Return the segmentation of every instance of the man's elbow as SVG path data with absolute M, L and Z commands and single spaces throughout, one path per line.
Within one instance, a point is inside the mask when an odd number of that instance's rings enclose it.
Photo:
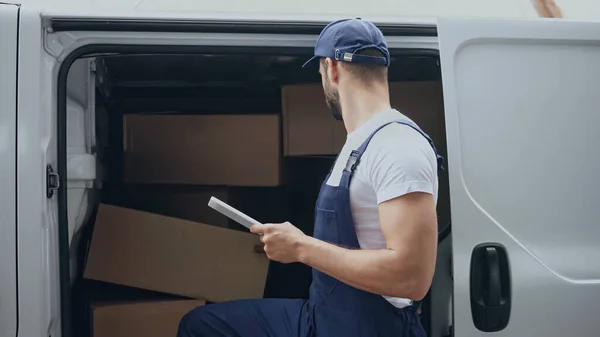
M 435 267 L 435 261 L 425 261 L 421 259 L 409 258 L 407 257 L 397 264 L 399 268 L 393 272 L 390 289 L 392 293 L 388 296 L 407 298 L 416 301 L 422 300 L 427 294 L 431 286 Z
M 414 301 L 419 301 L 423 300 L 429 291 L 431 285 L 431 281 L 419 281 L 421 282 L 415 284 L 412 289 L 410 293 L 408 298 Z
M 427 294 L 430 288 L 431 284 L 431 279 L 424 277 L 414 277 L 405 278 L 404 282 L 400 282 L 396 281 L 393 288 L 388 296 L 406 298 L 415 301 L 419 301 L 423 299 Z

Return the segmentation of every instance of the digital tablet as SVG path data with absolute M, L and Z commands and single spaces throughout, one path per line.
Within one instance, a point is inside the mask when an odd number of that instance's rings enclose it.
M 249 229 L 254 224 L 262 224 L 252 218 L 229 205 L 222 201 L 214 197 L 211 197 L 208 203 L 208 206 L 240 224 Z

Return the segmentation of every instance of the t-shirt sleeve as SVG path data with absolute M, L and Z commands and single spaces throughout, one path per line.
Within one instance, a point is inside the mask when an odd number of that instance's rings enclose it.
M 428 141 L 419 133 L 408 126 L 396 124 L 385 127 L 374 136 L 360 162 L 364 166 L 363 177 L 373 188 L 377 197 L 377 204 L 414 192 L 424 192 L 434 195 L 435 179 L 437 179 L 437 163 L 434 151 Z

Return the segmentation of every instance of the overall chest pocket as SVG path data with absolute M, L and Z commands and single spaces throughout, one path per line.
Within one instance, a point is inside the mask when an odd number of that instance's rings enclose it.
M 336 211 L 323 209 L 316 207 L 314 237 L 321 240 L 337 245 L 339 241 L 338 234 L 337 216 Z M 313 281 L 319 290 L 325 293 L 331 293 L 335 287 L 338 281 L 335 279 L 321 272 L 315 270 L 313 274 Z

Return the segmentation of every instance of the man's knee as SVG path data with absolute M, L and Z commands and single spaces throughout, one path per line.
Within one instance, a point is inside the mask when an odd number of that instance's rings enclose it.
M 177 337 L 199 337 L 206 336 L 206 334 L 209 330 L 207 319 L 207 306 L 201 306 L 192 310 L 185 315 L 180 321 L 177 334 Z
M 192 310 L 182 318 L 179 325 L 177 337 L 209 337 L 250 336 L 261 336 L 270 335 L 271 331 L 276 331 L 278 336 L 285 336 L 290 335 L 295 336 L 299 334 L 295 331 L 301 321 L 303 300 L 263 299 L 256 300 L 243 300 L 205 305 Z

